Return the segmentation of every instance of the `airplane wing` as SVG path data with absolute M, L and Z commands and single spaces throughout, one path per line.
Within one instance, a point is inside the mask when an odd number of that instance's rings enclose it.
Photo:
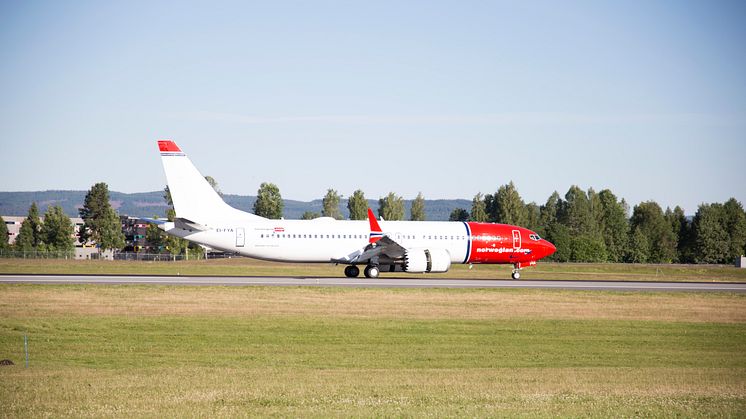
M 395 260 L 403 258 L 405 254 L 405 248 L 400 245 L 388 236 L 384 236 L 374 244 L 369 244 L 359 256 L 355 260 L 356 263 L 365 263 L 375 258 L 383 256 Z
M 360 254 L 351 259 L 353 263 L 366 263 L 372 260 L 376 260 L 382 256 L 392 260 L 397 260 L 404 257 L 406 249 L 391 238 L 383 233 L 370 207 L 368 210 L 368 218 L 370 225 L 370 234 L 369 243 Z

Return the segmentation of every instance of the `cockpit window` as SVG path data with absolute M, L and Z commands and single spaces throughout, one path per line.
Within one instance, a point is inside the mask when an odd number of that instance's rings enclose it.
M 530 239 L 537 241 L 541 240 L 541 239 L 539 235 L 534 233 L 529 235 Z

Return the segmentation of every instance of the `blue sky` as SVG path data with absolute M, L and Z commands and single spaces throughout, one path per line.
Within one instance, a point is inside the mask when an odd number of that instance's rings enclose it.
M 428 198 L 472 198 L 477 192 L 490 193 L 512 179 L 525 200 L 543 203 L 554 189 L 564 194 L 571 185 L 610 189 L 633 205 L 652 198 L 665 206 L 681 205 L 691 215 L 702 202 L 721 202 L 732 196 L 746 203 L 746 5 L 742 1 L 401 2 L 79 2 L 0 1 L 0 144 L 3 150 L 0 190 L 88 189 L 94 182 L 106 181 L 112 190 L 130 192 L 162 189 L 165 181 L 155 143 L 158 138 L 173 138 L 205 174 L 213 175 L 226 193 L 254 194 L 262 181 L 276 182 L 285 198 L 307 200 L 321 197 L 330 186 L 347 196 L 360 187 L 372 199 L 393 191 L 410 199 L 420 191 Z

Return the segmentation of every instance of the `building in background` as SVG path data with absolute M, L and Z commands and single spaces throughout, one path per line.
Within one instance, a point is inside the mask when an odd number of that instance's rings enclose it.
M 5 223 L 8 230 L 8 242 L 13 245 L 20 231 L 21 226 L 26 217 L 24 216 L 0 216 Z M 74 230 L 73 235 L 75 239 L 74 245 L 77 247 L 83 247 L 83 245 L 80 241 L 80 230 L 83 225 L 83 219 L 77 217 L 75 218 L 70 218 L 72 225 L 73 223 Z M 40 216 L 41 223 L 44 221 L 44 217 Z

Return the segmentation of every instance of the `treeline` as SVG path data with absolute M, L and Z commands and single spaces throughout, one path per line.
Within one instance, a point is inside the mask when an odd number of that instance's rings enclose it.
M 257 198 L 253 207 L 254 214 L 271 219 L 279 219 L 283 217 L 283 211 L 284 203 L 278 187 L 271 183 L 262 183 L 257 193 Z M 300 219 L 312 219 L 320 217 L 329 217 L 337 219 L 344 218 L 340 209 L 340 203 L 343 197 L 339 192 L 333 189 L 328 189 L 322 200 L 322 212 L 306 211 Z M 405 220 L 405 205 L 402 197 L 391 192 L 385 197 L 381 197 L 378 201 L 378 216 L 390 221 Z M 350 220 L 367 220 L 368 201 L 362 190 L 355 190 L 348 200 L 347 205 Z M 420 192 L 412 202 L 409 220 L 416 221 L 425 220 L 425 200 Z
M 571 186 L 563 198 L 555 191 L 543 205 L 524 202 L 514 184 L 501 185 L 494 194 L 478 194 L 473 198 L 471 210 L 456 207 L 449 216 L 451 221 L 495 222 L 523 226 L 535 231 L 556 245 L 557 251 L 550 259 L 563 262 L 697 263 L 731 263 L 746 252 L 746 213 L 741 203 L 733 198 L 724 203 L 701 204 L 692 220 L 688 219 L 681 207 L 663 209 L 654 201 L 643 202 L 633 207 L 631 213 L 628 204 L 608 189 L 597 192 L 591 188 L 585 191 L 577 186 Z M 278 187 L 270 183 L 263 183 L 259 189 L 253 213 L 268 218 L 281 218 L 283 202 Z M 378 216 L 391 221 L 406 219 L 403 198 L 392 192 L 379 199 Z M 342 196 L 335 190 L 329 189 L 323 199 L 322 213 L 306 212 L 302 218 L 309 219 L 325 216 L 342 219 L 339 207 Z M 366 219 L 368 202 L 362 190 L 356 190 L 347 202 L 351 220 Z M 425 200 L 420 192 L 412 203 L 409 220 L 425 220 Z
M 4 222 L 0 223 L 0 236 L 6 240 L 0 240 L 0 250 L 36 251 L 51 252 L 71 252 L 75 246 L 73 237 L 74 227 L 70 219 L 60 206 L 49 206 L 42 222 L 36 203 L 33 203 L 29 209 L 27 217 L 22 224 L 18 235 L 13 246 L 9 244 L 7 226 Z
M 703 263 L 731 263 L 746 251 L 746 213 L 741 203 L 733 198 L 724 203 L 701 204 L 692 220 L 688 220 L 681 207 L 663 209 L 655 201 L 647 201 L 634 206 L 630 217 L 628 204 L 608 189 L 597 192 L 591 188 L 585 191 L 577 186 L 571 186 L 563 198 L 555 191 L 542 206 L 533 202 L 525 204 L 512 182 L 502 186 L 493 194 L 475 196 L 468 219 L 474 221 L 503 223 L 523 226 L 535 231 L 554 244 L 558 249 L 551 259 L 563 262 Z M 454 210 L 452 218 L 464 218 L 465 210 Z
M 692 220 L 686 217 L 681 207 L 663 209 L 654 201 L 643 202 L 630 209 L 626 202 L 607 189 L 597 192 L 592 188 L 585 191 L 573 185 L 562 198 L 556 191 L 542 205 L 524 202 L 514 184 L 510 183 L 499 187 L 494 194 L 477 194 L 472 201 L 471 209 L 457 208 L 451 212 L 450 220 L 502 223 L 523 226 L 535 231 L 556 245 L 557 251 L 550 259 L 562 262 L 702 263 L 731 263 L 746 252 L 746 213 L 741 203 L 732 198 L 724 203 L 701 204 Z M 70 220 L 59 206 L 49 207 L 42 222 L 35 202 L 21 228 L 13 250 L 69 251 L 74 247 L 73 228 Z M 80 215 L 84 221 L 80 235 L 82 243 L 92 241 L 104 249 L 122 249 L 124 242 L 118 217 L 110 204 L 108 186 L 99 182 L 88 191 Z M 403 198 L 392 192 L 378 199 L 378 216 L 388 220 L 425 220 L 425 200 L 421 193 L 414 199 L 407 219 Z M 254 214 L 273 219 L 282 218 L 284 205 L 278 186 L 262 182 L 253 207 Z M 179 238 L 168 236 L 152 225 L 146 235 L 156 249 L 164 249 L 176 254 L 188 252 L 200 253 L 202 249 Z M 340 207 L 343 197 L 335 189 L 328 189 L 322 200 L 322 212 L 306 212 L 301 218 L 310 220 L 321 216 L 343 219 Z M 351 220 L 366 220 L 369 203 L 362 190 L 356 190 L 346 201 Z M 166 217 L 173 221 L 174 213 L 170 192 L 166 186 L 163 197 L 168 206 Z M 0 226 L 0 236 L 7 237 L 7 227 L 4 222 Z M 208 176 L 207 181 L 222 195 L 215 180 Z M 7 241 L 0 240 L 0 249 L 9 248 Z
M 27 217 L 22 223 L 15 241 L 12 246 L 7 242 L 8 230 L 4 221 L 0 226 L 0 236 L 4 236 L 7 240 L 0 240 L 0 250 L 51 252 L 71 252 L 75 249 L 74 226 L 71 220 L 60 205 L 49 206 L 42 221 L 35 201 L 29 208 Z M 100 249 L 121 249 L 124 245 L 124 238 L 119 218 L 115 211 L 110 204 L 109 192 L 106 183 L 96 183 L 88 192 L 85 197 L 84 203 L 79 213 L 84 222 L 79 231 L 79 239 L 81 243 L 95 242 Z

